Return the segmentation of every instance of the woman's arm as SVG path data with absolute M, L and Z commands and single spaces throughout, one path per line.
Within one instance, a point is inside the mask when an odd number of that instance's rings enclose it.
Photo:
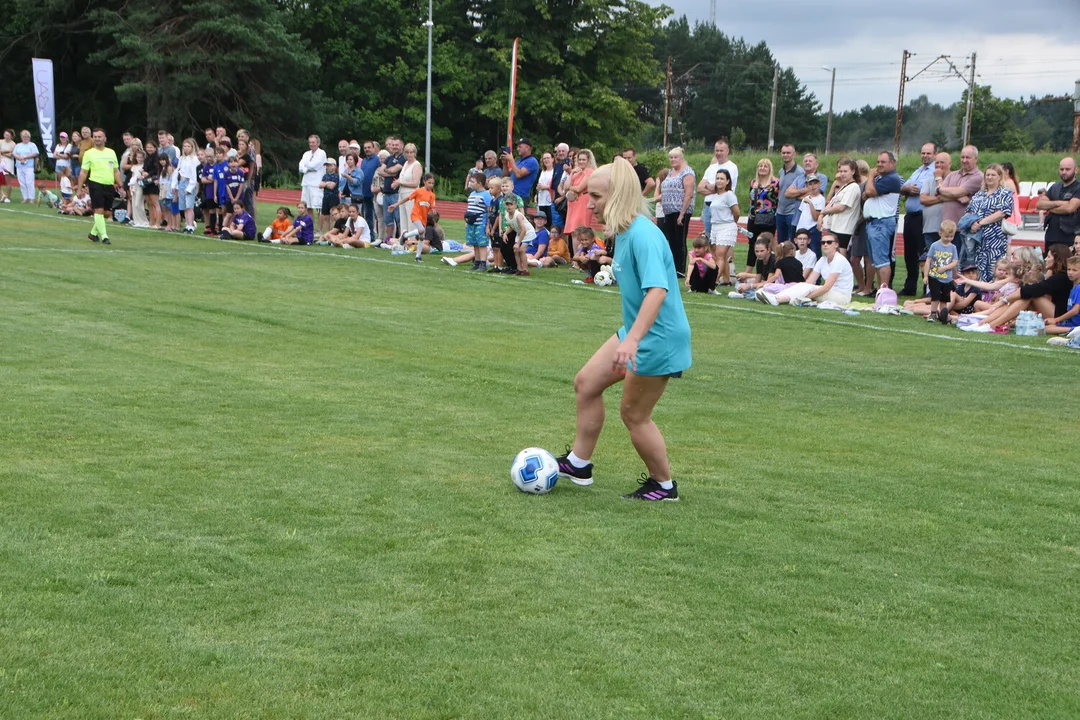
M 840 273 L 831 273 L 826 279 L 823 285 L 817 286 L 809 293 L 808 297 L 811 299 L 822 296 L 830 291 L 838 278 Z M 809 279 L 806 281 L 811 283 L 816 282 L 817 278 Z M 818 273 L 812 273 L 813 275 Z
M 683 221 L 682 219 L 689 210 L 694 198 L 694 184 L 692 176 L 688 174 L 683 177 L 683 184 L 684 196 L 682 206 L 677 224 L 681 225 Z
M 740 217 L 741 217 L 739 205 L 736 203 L 730 207 L 733 220 L 737 226 Z

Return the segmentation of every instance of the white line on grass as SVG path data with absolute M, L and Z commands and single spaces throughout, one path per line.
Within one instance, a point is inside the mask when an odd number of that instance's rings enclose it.
M 782 318 L 800 322 L 810 322 L 835 325 L 882 332 L 910 335 L 939 340 L 989 345 L 1023 351 L 1057 352 L 1057 348 L 1021 345 L 978 337 L 939 334 L 901 328 L 896 328 L 808 315 L 786 313 L 758 308 L 706 303 L 684 299 L 684 305 L 719 310 L 745 312 Z M 237 250 L 255 249 L 257 251 L 285 252 L 305 257 L 361 261 L 405 267 L 410 265 L 393 260 L 335 253 L 312 252 L 296 247 L 254 243 L 249 245 L 230 240 L 204 236 L 194 236 L 198 239 L 226 243 Z M 46 252 L 179 255 L 236 255 L 236 252 L 203 251 L 123 250 L 116 248 L 97 248 L 76 249 L 37 247 L 0 247 L 0 251 L 25 251 Z M 569 284 L 536 278 L 529 283 L 618 295 L 618 290 L 598 288 L 594 286 Z M 40 218 L 85 222 L 80 218 L 65 216 L 52 216 L 25 210 L 0 208 L 2 212 L 30 215 Z M 436 270 L 441 269 L 433 263 L 424 263 L 416 269 Z M 128 230 L 155 232 L 152 228 L 137 228 L 121 226 Z M 251 252 L 241 252 L 247 255 L 256 254 Z

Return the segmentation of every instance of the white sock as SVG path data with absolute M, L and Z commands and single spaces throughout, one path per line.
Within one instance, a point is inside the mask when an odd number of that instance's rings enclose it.
M 570 452 L 568 456 L 568 460 L 575 468 L 582 469 L 589 465 L 589 460 L 586 459 L 582 459 L 572 452 Z
M 281 241 L 278 239 L 274 239 L 269 242 L 272 244 L 281 244 Z
M 671 490 L 674 486 L 673 481 L 658 481 L 661 488 L 667 490 Z

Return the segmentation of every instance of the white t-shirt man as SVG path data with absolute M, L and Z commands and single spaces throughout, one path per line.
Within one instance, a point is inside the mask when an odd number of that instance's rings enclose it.
M 299 170 L 302 174 L 302 200 L 314 214 L 322 207 L 322 200 L 323 194 L 322 189 L 318 187 L 325 171 L 324 167 L 327 159 L 325 151 L 321 147 L 314 150 L 309 150 L 305 152 L 299 164 Z
M 715 184 L 715 180 L 718 170 L 722 168 L 728 171 L 731 179 L 731 185 L 728 189 L 732 191 L 736 191 L 738 178 L 738 168 L 735 163 L 729 160 L 724 163 L 714 163 L 710 164 L 703 175 L 703 179 L 710 184 Z M 705 203 L 711 203 L 719 196 L 714 193 L 705 197 Z
M 820 258 L 814 268 L 814 269 L 825 283 L 831 275 L 840 273 L 832 287 L 830 291 L 848 296 L 848 302 L 854 287 L 854 275 L 850 264 L 846 257 L 837 252 L 830 263 L 826 257 Z

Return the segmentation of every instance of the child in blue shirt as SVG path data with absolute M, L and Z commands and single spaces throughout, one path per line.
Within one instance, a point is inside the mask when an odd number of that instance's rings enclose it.
M 486 178 L 482 172 L 475 172 L 470 175 L 471 190 L 465 215 L 466 229 L 466 245 L 473 249 L 474 256 L 471 270 L 485 272 L 488 267 L 488 248 L 489 242 L 487 232 L 489 220 L 488 210 L 493 200 L 492 195 L 485 187 Z
M 1059 316 L 1045 319 L 1045 334 L 1066 334 L 1071 332 L 1076 328 L 1080 327 L 1080 256 L 1073 256 L 1067 260 L 1067 273 L 1069 280 L 1074 284 L 1068 299 L 1066 312 Z

